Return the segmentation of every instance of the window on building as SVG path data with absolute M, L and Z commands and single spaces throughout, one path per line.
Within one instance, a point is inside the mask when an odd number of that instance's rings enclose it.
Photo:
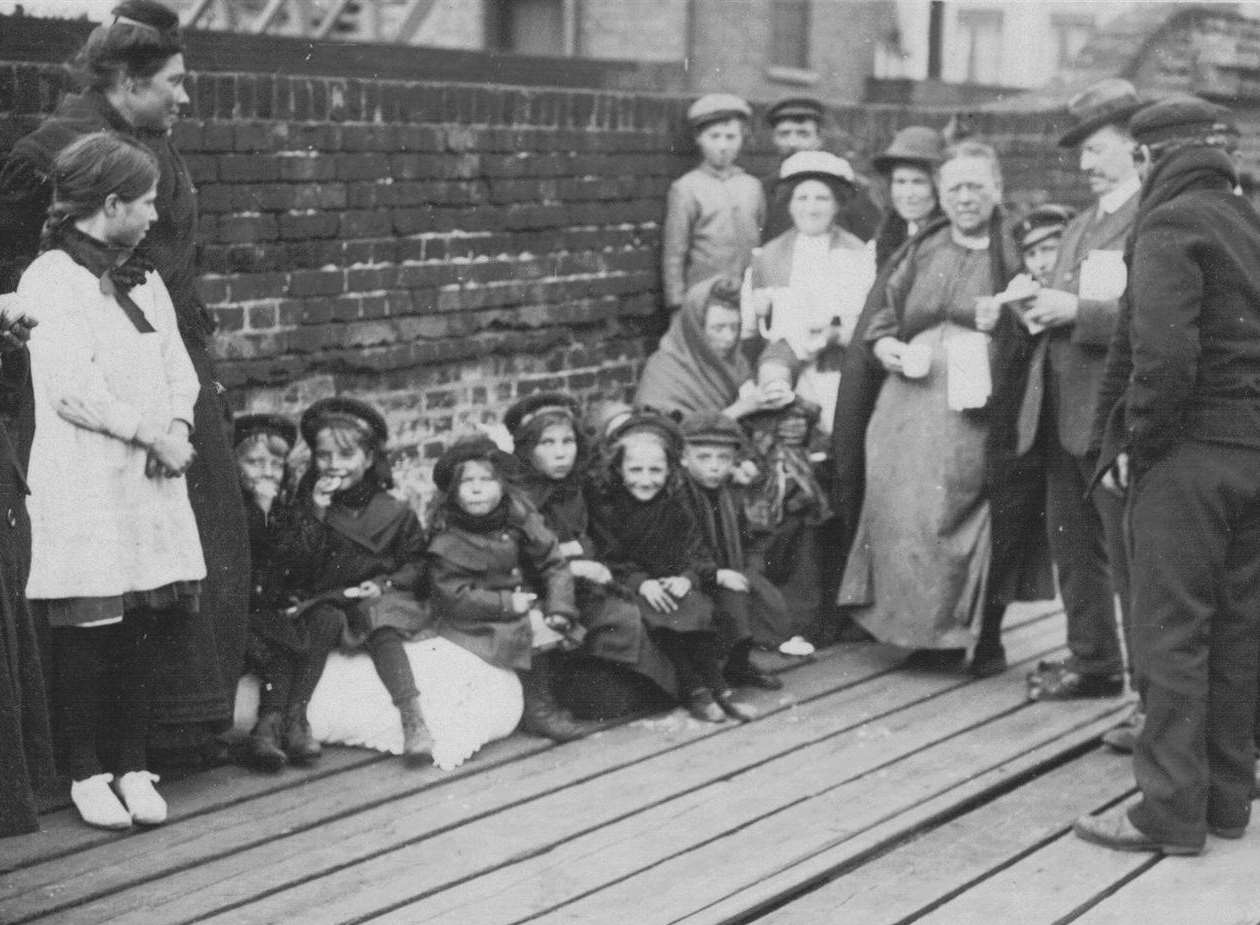
M 957 44 L 958 52 L 966 62 L 965 80 L 970 83 L 997 85 L 1001 83 L 1001 61 L 1003 16 L 1001 10 L 983 9 L 959 10 L 958 16 Z
M 485 8 L 487 47 L 492 50 L 531 55 L 560 56 L 565 55 L 565 17 L 564 0 L 487 0 Z
M 1070 66 L 1084 47 L 1095 34 L 1097 27 L 1092 16 L 1079 14 L 1056 14 L 1051 17 L 1051 25 L 1056 45 L 1056 66 L 1060 69 Z
M 771 0 L 771 37 L 770 66 L 805 70 L 809 68 L 809 35 L 810 17 L 809 0 Z

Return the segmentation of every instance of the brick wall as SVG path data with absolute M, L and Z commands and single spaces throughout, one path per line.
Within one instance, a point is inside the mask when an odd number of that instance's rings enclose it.
M 465 84 L 209 73 L 193 79 L 191 113 L 176 132 L 200 190 L 202 294 L 218 318 L 220 370 L 233 408 L 297 413 L 314 398 L 347 391 L 373 400 L 388 416 L 399 482 L 416 501 L 429 494 L 428 468 L 454 433 L 496 419 L 509 402 L 533 390 L 559 388 L 588 397 L 627 395 L 664 322 L 658 308 L 659 227 L 667 184 L 690 166 L 694 156 L 680 127 L 687 100 L 658 96 Z M 1080 200 L 1085 189 L 1054 147 L 1055 120 L 1026 115 L 980 117 L 979 128 L 998 142 L 1007 159 L 1008 190 L 1014 198 Z M 61 79 L 52 65 L 0 64 L 0 152 L 55 104 Z M 860 162 L 885 145 L 897 128 L 917 119 L 939 125 L 945 117 L 890 110 L 836 110 L 836 142 Z M 763 148 L 745 160 L 760 173 L 771 165 Z

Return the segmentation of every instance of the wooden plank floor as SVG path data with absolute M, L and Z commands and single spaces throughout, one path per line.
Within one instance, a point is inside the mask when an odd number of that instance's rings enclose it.
M 560 746 L 523 735 L 495 744 L 455 773 L 406 769 L 399 761 L 356 750 L 331 749 L 317 769 L 264 776 L 229 767 L 163 785 L 173 813 L 167 826 L 121 835 L 86 829 L 68 808 L 50 812 L 40 834 L 0 841 L 0 923 L 355 922 L 489 925 L 530 921 L 566 923 L 911 922 L 1254 923 L 1260 921 L 1260 835 L 1229 843 L 1212 840 L 1204 857 L 1169 859 L 1109 853 L 1071 837 L 1071 820 L 1128 798 L 1134 789 L 1128 761 L 1099 747 L 1096 738 L 1129 708 L 1123 700 L 1033 705 L 1023 701 L 1023 676 L 1036 660 L 1059 653 L 1064 632 L 1062 613 L 1045 605 L 1013 611 L 1005 636 L 1012 669 L 994 679 L 897 670 L 898 652 L 876 645 L 837 646 L 802 664 L 772 658 L 787 683 L 784 691 L 750 696 L 760 716 L 748 725 L 697 723 L 679 712 L 611 727 L 583 741 Z

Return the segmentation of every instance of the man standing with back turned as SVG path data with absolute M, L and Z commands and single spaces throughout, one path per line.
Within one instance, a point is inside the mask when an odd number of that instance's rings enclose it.
M 1253 745 L 1260 623 L 1260 217 L 1248 201 L 1235 194 L 1237 172 L 1227 148 L 1232 125 L 1228 110 L 1190 96 L 1154 103 L 1130 122 L 1144 179 L 1134 236 L 1127 306 L 1108 360 L 1107 378 L 1125 377 L 1128 387 L 1110 414 L 1098 470 L 1112 486 L 1127 486 L 1131 557 L 1133 651 L 1145 694 L 1146 719 L 1134 750 L 1134 772 L 1142 799 L 1075 822 L 1079 837 L 1119 850 L 1196 854 L 1204 848 L 1207 833 L 1226 838 L 1241 838 L 1249 819 L 1255 761 Z

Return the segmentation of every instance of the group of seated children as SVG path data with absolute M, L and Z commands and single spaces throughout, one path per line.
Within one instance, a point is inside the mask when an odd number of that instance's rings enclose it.
M 392 496 L 385 419 L 371 406 L 347 396 L 321 400 L 305 411 L 298 426 L 278 415 L 250 414 L 236 420 L 236 456 L 249 511 L 254 570 L 248 670 L 260 680 L 258 717 L 243 747 L 246 762 L 265 771 L 315 761 L 320 755 L 317 683 L 338 684 L 329 655 L 363 648 L 396 709 L 405 761 L 452 767 L 515 726 L 560 742 L 582 737 L 603 720 L 681 702 L 692 716 L 705 722 L 752 719 L 753 711 L 737 694 L 738 687 L 779 688 L 782 683 L 751 662 L 756 625 L 782 625 L 785 599 L 765 575 L 744 511 L 759 509 L 731 482 L 734 470 L 761 464 L 739 424 L 712 412 L 678 420 L 648 409 L 608 408 L 584 422 L 578 402 L 567 394 L 539 393 L 520 400 L 504 417 L 514 450 L 507 453 L 484 433 L 461 438 L 434 466 L 435 495 L 424 526 L 406 503 Z M 296 484 L 289 464 L 299 432 L 309 451 L 309 466 Z

